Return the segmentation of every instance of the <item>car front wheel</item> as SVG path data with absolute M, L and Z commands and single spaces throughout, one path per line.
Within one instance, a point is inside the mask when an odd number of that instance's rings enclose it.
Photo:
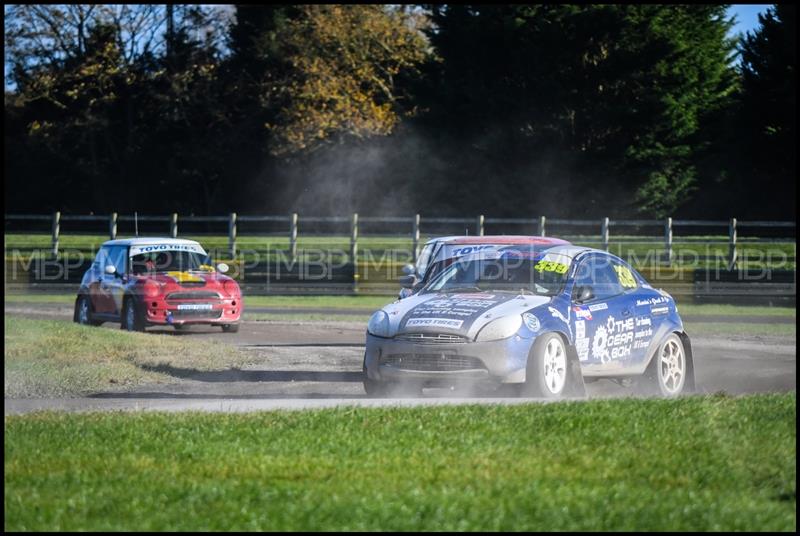
M 223 332 L 230 333 L 235 333 L 239 331 L 239 324 L 223 324 L 222 327 Z
M 130 331 L 136 331 L 141 332 L 145 331 L 145 322 L 139 307 L 138 307 L 135 299 L 129 297 L 124 300 L 122 319 L 121 317 L 121 328 Z
M 520 396 L 547 398 L 551 399 L 563 397 L 567 385 L 569 368 L 566 347 L 562 338 L 557 333 L 547 333 L 537 338 L 530 353 L 526 370 L 526 381 L 519 387 Z

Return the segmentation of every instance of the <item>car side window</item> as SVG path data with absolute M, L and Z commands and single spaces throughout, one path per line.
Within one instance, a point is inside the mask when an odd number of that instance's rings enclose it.
M 625 289 L 622 285 L 612 262 L 610 258 L 600 255 L 591 255 L 581 261 L 577 268 L 575 278 L 574 289 L 584 286 L 591 286 L 596 300 L 609 298 L 621 294 Z
M 122 275 L 127 272 L 127 248 L 124 246 L 114 246 L 110 248 L 108 259 L 109 263 L 115 266 L 117 274 Z
M 98 270 L 103 271 L 106 265 L 109 263 L 108 258 L 110 247 L 104 246 L 98 251 L 95 258 L 93 262 L 93 268 Z

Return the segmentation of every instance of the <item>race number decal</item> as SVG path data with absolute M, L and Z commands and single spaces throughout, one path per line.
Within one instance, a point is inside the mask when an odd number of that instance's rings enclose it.
M 618 276 L 619 281 L 622 286 L 626 288 L 636 288 L 636 281 L 631 271 L 626 267 L 619 265 L 614 265 L 614 269 Z
M 554 272 L 560 274 L 566 274 L 568 267 L 568 265 L 560 263 L 553 261 L 541 261 L 536 264 L 534 268 L 541 273 L 542 272 Z

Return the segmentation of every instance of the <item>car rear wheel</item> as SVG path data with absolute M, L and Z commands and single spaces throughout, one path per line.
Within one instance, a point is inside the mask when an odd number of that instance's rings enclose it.
M 236 324 L 223 324 L 222 327 L 223 332 L 235 333 L 239 331 L 239 325 L 238 323 Z
M 79 297 L 76 302 L 74 320 L 78 323 L 84 325 L 98 326 L 102 323 L 93 319 L 92 313 L 91 302 L 88 296 L 83 295 Z
M 652 359 L 640 382 L 640 391 L 644 394 L 654 394 L 666 397 L 677 397 L 684 391 L 688 369 L 685 349 L 682 341 L 677 334 L 671 333 L 659 348 L 657 353 Z
M 123 313 L 121 316 L 121 328 L 130 331 L 136 331 L 141 332 L 145 331 L 145 322 L 141 311 L 136 302 L 136 300 L 131 297 L 126 297 L 123 303 Z
M 565 345 L 561 336 L 555 333 L 548 333 L 537 337 L 529 356 L 526 371 L 526 381 L 520 387 L 519 391 L 522 396 L 548 398 L 552 399 L 563 397 L 568 380 L 568 359 Z

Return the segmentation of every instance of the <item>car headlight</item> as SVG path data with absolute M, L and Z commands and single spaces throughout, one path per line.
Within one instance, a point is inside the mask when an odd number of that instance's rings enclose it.
M 477 336 L 476 341 L 489 341 L 502 339 L 510 337 L 518 331 L 522 323 L 522 316 L 515 314 L 513 315 L 504 317 L 494 320 L 481 329 Z
M 229 296 L 236 296 L 240 294 L 240 290 L 238 285 L 235 280 L 230 279 L 223 282 L 223 288 Z
M 386 338 L 390 337 L 389 317 L 384 311 L 380 310 L 372 315 L 368 323 L 367 329 L 370 334 L 380 337 Z
M 157 282 L 151 280 L 147 280 L 144 284 L 144 292 L 145 296 L 150 297 L 156 297 L 161 293 L 162 285 Z

